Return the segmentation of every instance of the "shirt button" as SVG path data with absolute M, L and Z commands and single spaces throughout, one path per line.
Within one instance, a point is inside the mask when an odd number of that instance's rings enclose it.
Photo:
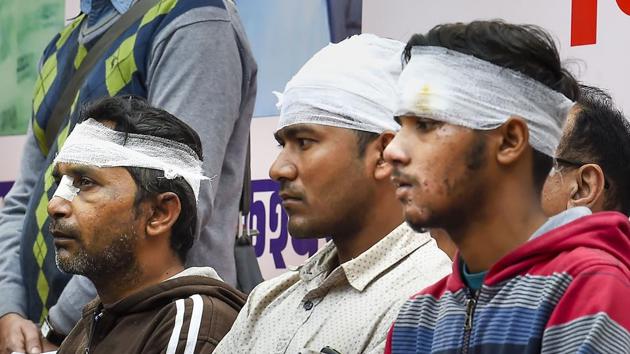
M 313 307 L 313 302 L 309 300 L 305 302 L 303 306 L 306 311 L 308 311 L 312 309 Z

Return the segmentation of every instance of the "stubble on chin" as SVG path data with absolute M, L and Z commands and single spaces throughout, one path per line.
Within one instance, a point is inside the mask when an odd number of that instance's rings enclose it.
M 55 260 L 58 268 L 65 273 L 85 276 L 94 282 L 100 279 L 115 277 L 119 279 L 122 277 L 127 278 L 134 277 L 138 267 L 135 252 L 137 237 L 134 231 L 130 234 L 126 233 L 119 236 L 108 246 L 103 250 L 95 254 L 90 254 L 86 249 L 82 247 L 72 254 L 66 251 L 57 250 Z

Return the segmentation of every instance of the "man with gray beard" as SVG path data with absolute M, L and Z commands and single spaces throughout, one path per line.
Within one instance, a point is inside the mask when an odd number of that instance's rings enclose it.
M 58 266 L 62 271 L 87 276 L 95 285 L 99 296 L 85 307 L 82 318 L 61 345 L 58 353 L 112 353 L 183 352 L 210 353 L 228 331 L 244 303 L 245 296 L 222 281 L 211 267 L 183 269 L 186 256 L 193 243 L 200 184 L 208 182 L 201 169 L 202 148 L 199 137 L 193 129 L 167 112 L 150 106 L 142 99 L 131 97 L 105 99 L 90 106 L 82 112 L 81 118 L 53 163 L 53 174 L 58 187 L 48 206 Z M 48 348 L 46 340 L 39 338 L 23 345 L 28 353 L 33 348 Z

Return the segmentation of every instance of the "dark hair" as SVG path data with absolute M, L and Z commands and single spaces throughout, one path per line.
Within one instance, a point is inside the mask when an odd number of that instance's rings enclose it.
M 617 210 L 630 216 L 630 163 L 630 124 L 621 112 L 614 105 L 610 96 L 602 90 L 594 87 L 581 86 L 581 94 L 578 100 L 578 106 L 574 114 L 572 130 L 566 132 L 558 148 L 558 157 L 571 161 L 581 161 L 585 163 L 595 163 L 601 167 L 608 183 L 608 188 L 605 192 L 604 208 L 608 210 Z
M 150 106 L 144 98 L 131 96 L 109 97 L 90 104 L 81 109 L 79 122 L 91 118 L 100 121 L 111 121 L 115 123 L 115 130 L 122 132 L 154 136 L 172 140 L 187 145 L 202 159 L 202 148 L 200 139 L 197 133 L 188 125 L 164 110 Z M 165 179 L 163 171 L 136 167 L 126 167 L 138 187 L 134 204 L 136 208 L 144 201 L 164 192 L 174 192 L 178 197 L 181 204 L 181 209 L 179 217 L 173 226 L 170 244 L 173 251 L 177 254 L 181 261 L 185 262 L 187 253 L 193 244 L 197 221 L 197 207 L 194 192 L 187 182 L 181 176 L 174 179 Z
M 532 25 L 515 25 L 495 20 L 493 21 L 475 21 L 468 24 L 460 23 L 445 24 L 434 27 L 426 34 L 414 34 L 407 43 L 404 52 L 404 60 L 409 62 L 412 46 L 436 46 L 443 47 L 476 57 L 500 66 L 514 70 L 526 75 L 563 94 L 571 100 L 576 100 L 579 95 L 579 87 L 574 77 L 562 65 L 558 51 L 551 36 L 542 28 Z M 533 163 L 533 177 L 536 188 L 541 189 L 553 164 L 552 158 L 534 150 Z
M 372 142 L 378 138 L 381 134 L 376 133 L 358 130 L 353 130 L 357 137 L 358 157 L 363 159 L 368 144 Z

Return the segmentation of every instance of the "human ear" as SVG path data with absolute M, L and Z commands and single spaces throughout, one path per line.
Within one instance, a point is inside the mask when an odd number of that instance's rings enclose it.
M 575 178 L 578 187 L 572 193 L 568 202 L 568 207 L 583 206 L 590 208 L 592 210 L 596 210 L 602 207 L 603 203 L 603 198 L 605 183 L 605 179 L 603 171 L 599 165 L 595 164 L 587 164 L 582 166 L 576 171 Z
M 383 156 L 384 151 L 387 146 L 395 137 L 395 133 L 391 131 L 386 131 L 380 135 L 376 142 L 376 151 L 378 155 L 374 169 L 374 178 L 377 180 L 389 180 L 392 170 L 392 166 L 390 163 L 386 162 Z
M 503 125 L 496 129 L 499 140 L 499 147 L 497 151 L 497 161 L 501 164 L 508 165 L 519 159 L 523 154 L 528 146 L 529 133 L 526 122 L 521 117 L 510 117 Z
M 157 236 L 170 233 L 175 223 L 178 219 L 181 211 L 181 204 L 178 196 L 172 192 L 166 192 L 158 195 L 154 200 L 151 210 L 151 214 L 147 222 L 146 229 L 146 233 L 148 237 Z

